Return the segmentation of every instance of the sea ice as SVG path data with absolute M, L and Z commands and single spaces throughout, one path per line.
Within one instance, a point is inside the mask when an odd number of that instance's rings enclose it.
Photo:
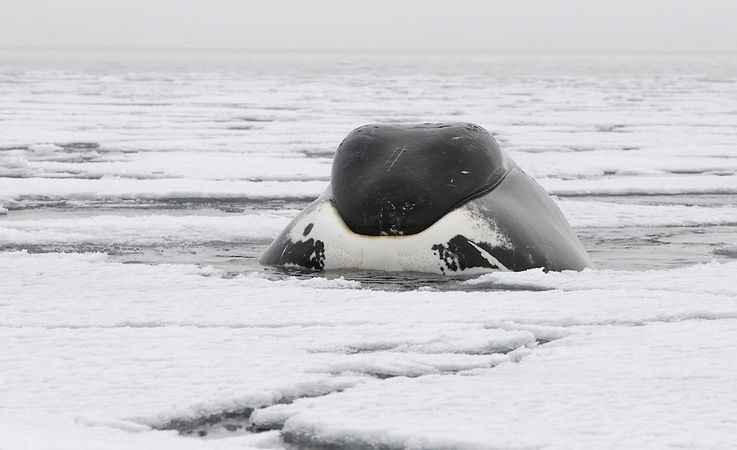
M 355 282 L 314 278 L 273 280 L 256 274 L 222 278 L 218 270 L 182 265 L 129 265 L 112 262 L 103 255 L 0 253 L 0 268 L 4 281 L 0 288 L 0 333 L 5 344 L 0 351 L 3 372 L 1 421 L 11 442 L 38 432 L 39 414 L 48 415 L 48 433 L 60 432 L 72 442 L 99 442 L 99 435 L 129 433 L 120 441 L 178 446 L 172 434 L 153 429 L 246 408 L 255 408 L 249 423 L 268 429 L 284 427 L 279 436 L 287 441 L 311 445 L 386 445 L 391 448 L 485 448 L 493 446 L 607 446 L 627 444 L 717 446 L 730 442 L 735 429 L 728 419 L 737 390 L 731 375 L 729 342 L 737 320 L 737 292 L 719 281 L 737 277 L 737 263 L 699 265 L 669 271 L 494 274 L 469 284 L 503 282 L 515 290 L 435 292 L 427 291 L 392 292 L 361 289 Z M 236 436 L 213 445 L 238 448 L 244 441 Z
M 547 189 L 599 259 L 615 244 L 631 258 L 644 258 L 651 249 L 669 248 L 661 228 L 687 230 L 689 243 L 711 238 L 699 260 L 734 258 L 737 181 L 737 66 L 732 56 L 630 55 L 350 54 L 119 51 L 114 53 L 19 51 L 0 50 L 0 402 L 0 447 L 46 449 L 117 448 L 283 448 L 288 445 L 378 448 L 600 448 L 730 448 L 737 434 L 735 377 L 737 314 L 737 262 L 694 264 L 668 253 L 651 261 L 657 270 L 498 273 L 448 283 L 411 274 L 363 275 L 295 277 L 269 270 L 245 272 L 192 264 L 124 264 L 114 256 L 82 252 L 94 247 L 181 247 L 254 242 L 264 245 L 329 184 L 332 154 L 349 130 L 369 122 L 471 121 L 487 128 L 527 173 Z M 191 439 L 177 432 L 205 431 L 208 439 Z M 382 284 L 388 278 L 414 282 Z

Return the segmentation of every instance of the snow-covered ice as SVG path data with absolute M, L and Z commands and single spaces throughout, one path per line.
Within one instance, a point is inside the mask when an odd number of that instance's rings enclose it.
M 504 446 L 595 446 L 684 444 L 699 446 L 729 443 L 734 430 L 729 412 L 735 407 L 734 346 L 737 300 L 735 288 L 719 282 L 737 277 L 737 262 L 694 266 L 668 271 L 498 274 L 485 276 L 478 283 L 501 282 L 516 290 L 427 291 L 393 292 L 367 290 L 345 280 L 271 279 L 253 273 L 225 279 L 220 271 L 183 265 L 129 265 L 110 261 L 105 255 L 43 254 L 1 253 L 0 265 L 5 281 L 0 289 L 3 376 L 1 422 L 27 424 L 7 430 L 12 436 L 48 414 L 51 424 L 66 421 L 83 442 L 96 439 L 100 427 L 151 435 L 154 444 L 167 424 L 255 408 L 250 421 L 263 429 L 281 429 L 285 439 L 310 445 L 384 444 L 392 448 L 482 448 Z M 58 433 L 56 428 L 35 427 L 33 433 Z M 520 290 L 531 286 L 547 290 Z
M 233 214 L 228 216 L 206 215 L 175 215 L 155 214 L 127 216 L 107 215 L 84 217 L 38 218 L 23 220 L 8 220 L 0 223 L 0 245 L 15 246 L 52 244 L 59 245 L 90 244 L 112 244 L 143 245 L 161 244 L 178 245 L 215 242 L 239 243 L 244 242 L 262 241 L 270 242 L 290 221 L 299 212 L 292 210 L 283 210 L 276 212 L 261 212 L 257 214 Z
M 0 445 L 3 449 L 156 448 L 284 448 L 288 446 L 335 448 L 730 448 L 736 434 L 737 304 L 737 135 L 737 61 L 732 56 L 408 54 L 192 52 L 54 52 L 0 50 L 0 380 Z M 472 121 L 489 129 L 519 164 L 553 195 L 600 269 L 549 274 L 538 270 L 451 280 L 417 274 L 339 273 L 311 274 L 256 266 L 259 253 L 329 182 L 332 153 L 349 130 L 368 122 Z

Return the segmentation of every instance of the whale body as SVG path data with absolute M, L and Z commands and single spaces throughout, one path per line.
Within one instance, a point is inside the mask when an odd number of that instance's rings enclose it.
M 290 265 L 313 270 L 350 269 L 427 272 L 445 274 L 475 274 L 496 271 L 519 271 L 540 267 L 547 271 L 582 270 L 593 265 L 581 243 L 552 198 L 501 149 L 495 139 L 482 127 L 469 123 L 395 125 L 381 124 L 365 125 L 354 130 L 341 142 L 334 157 L 330 184 L 320 197 L 302 211 L 270 245 L 259 262 L 266 265 Z

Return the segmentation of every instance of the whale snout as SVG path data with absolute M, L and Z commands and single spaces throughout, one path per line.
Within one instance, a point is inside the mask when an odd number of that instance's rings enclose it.
M 455 124 L 426 124 L 408 127 L 394 125 L 366 126 L 356 129 L 346 137 L 337 150 L 331 177 L 332 199 L 341 217 L 353 232 L 363 235 L 410 235 L 422 232 L 468 199 L 497 182 L 510 170 L 511 165 L 489 133 L 473 124 L 459 123 Z

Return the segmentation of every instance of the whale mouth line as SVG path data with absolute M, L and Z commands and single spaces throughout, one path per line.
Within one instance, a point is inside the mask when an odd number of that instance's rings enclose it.
M 354 229 L 346 219 L 332 196 L 329 200 L 332 206 L 336 208 L 338 214 L 351 232 L 363 236 L 400 237 L 409 236 L 421 233 L 438 221 L 441 217 L 430 223 L 429 222 L 422 228 L 410 232 L 392 225 L 386 228 L 379 226 L 378 229 L 370 233 Z M 481 186 L 477 190 L 451 206 L 446 213 L 455 210 L 476 199 L 484 196 L 495 190 L 498 186 L 502 184 L 507 177 L 512 171 L 517 170 L 521 172 L 521 169 L 514 168 L 508 168 L 499 176 L 492 181 Z M 393 202 L 387 199 L 387 204 L 393 207 Z
M 451 210 L 454 210 L 475 199 L 483 196 L 491 192 L 497 188 L 507 177 L 512 171 L 517 170 L 521 172 L 521 170 L 513 167 L 514 168 L 509 168 L 503 171 L 503 174 L 497 179 L 482 186 L 476 191 L 454 205 L 452 206 Z

